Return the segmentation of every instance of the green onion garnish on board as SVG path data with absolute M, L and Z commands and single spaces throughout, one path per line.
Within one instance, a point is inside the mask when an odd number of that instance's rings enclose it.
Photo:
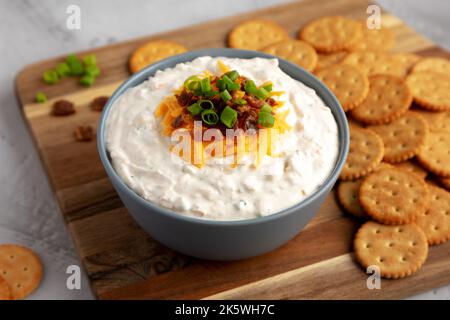
M 88 76 L 96 77 L 100 75 L 100 69 L 96 66 L 87 66 L 85 69 L 85 75 L 90 75 Z
M 43 77 L 43 81 L 48 84 L 55 84 L 59 82 L 60 78 L 56 70 L 48 70 L 44 72 Z
M 70 69 L 67 63 L 61 63 L 57 65 L 56 69 L 55 69 L 58 74 L 61 78 L 69 75 L 70 73 Z
M 233 109 L 230 107 L 228 106 L 223 109 L 223 110 L 220 117 L 220 121 L 226 126 L 231 129 L 234 125 L 237 119 L 237 112 Z
M 38 103 L 43 103 L 47 101 L 47 97 L 45 93 L 41 92 L 39 92 L 36 94 L 35 101 Z
M 95 77 L 89 75 L 85 75 L 80 78 L 80 84 L 87 87 L 92 86 L 95 81 Z
M 231 98 L 232 100 L 232 97 L 228 91 L 226 90 L 225 90 L 221 92 L 220 95 L 223 101 L 226 102 L 230 100 Z
M 70 75 L 75 76 L 80 76 L 84 74 L 84 66 L 81 60 L 74 55 L 70 55 L 66 58 L 66 62 L 69 67 L 70 71 Z
M 90 54 L 83 57 L 83 62 L 85 66 L 97 66 L 97 60 L 95 55 L 94 54 Z
M 199 114 L 203 111 L 202 107 L 197 103 L 193 103 L 195 104 L 191 104 L 187 109 L 191 115 L 195 116 Z
M 201 115 L 203 122 L 204 122 L 209 125 L 214 125 L 218 123 L 219 119 L 219 117 L 215 111 L 209 109 L 207 110 L 202 111 Z
M 273 115 L 269 113 L 260 111 L 258 114 L 258 124 L 264 127 L 269 128 L 273 127 L 274 125 L 275 119 Z

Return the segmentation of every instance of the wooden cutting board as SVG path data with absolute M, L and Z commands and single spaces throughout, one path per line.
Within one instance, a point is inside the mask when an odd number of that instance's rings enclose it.
M 77 125 L 90 124 L 96 127 L 100 115 L 89 109 L 90 100 L 101 95 L 110 95 L 117 86 L 129 76 L 127 61 L 131 52 L 145 41 L 156 38 L 176 40 L 190 49 L 225 46 L 226 35 L 234 25 L 248 18 L 268 18 L 277 21 L 294 35 L 307 21 L 325 15 L 338 14 L 356 18 L 365 18 L 368 3 L 363 0 L 340 0 L 336 1 L 308 1 L 269 8 L 248 14 L 222 19 L 153 36 L 112 45 L 90 51 L 96 53 L 102 73 L 95 85 L 88 89 L 80 87 L 75 79 L 66 79 L 56 86 L 48 86 L 42 83 L 41 76 L 44 71 L 55 66 L 62 58 L 51 59 L 28 66 L 19 73 L 16 79 L 17 94 L 27 123 L 45 167 L 69 231 L 73 238 L 95 295 L 102 299 L 172 299 L 227 298 L 233 299 L 250 298 L 260 299 L 337 298 L 349 299 L 362 298 L 400 298 L 450 283 L 450 242 L 431 248 L 428 260 L 419 273 L 401 280 L 382 280 L 382 290 L 368 290 L 366 286 L 367 276 L 354 261 L 352 253 L 352 237 L 359 223 L 342 213 L 332 192 L 318 214 L 296 238 L 277 250 L 259 257 L 235 262 L 211 262 L 190 258 L 169 250 L 155 241 L 133 222 L 108 180 L 98 157 L 95 142 L 81 143 L 74 142 L 73 131 Z M 384 13 L 383 22 L 397 35 L 397 44 L 393 51 L 414 52 L 425 55 L 448 55 L 407 27 L 399 19 Z M 76 103 L 77 114 L 69 117 L 57 118 L 49 116 L 50 105 L 60 97 Z M 33 104 L 36 91 L 45 91 L 51 100 L 44 104 Z

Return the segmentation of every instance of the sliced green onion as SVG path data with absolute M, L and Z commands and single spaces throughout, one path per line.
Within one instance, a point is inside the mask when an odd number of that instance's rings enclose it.
M 259 112 L 258 115 L 258 124 L 262 125 L 261 126 L 269 128 L 274 126 L 275 119 L 273 115 L 267 112 Z
M 97 66 L 97 60 L 95 55 L 94 54 L 90 54 L 83 57 L 83 62 L 85 65 L 86 66 Z
M 191 115 L 195 116 L 201 113 L 203 109 L 202 108 L 198 103 L 195 103 L 193 104 L 188 107 L 187 108 Z
M 70 75 L 74 76 L 78 76 L 83 75 L 84 71 L 84 67 L 82 61 L 79 59 L 74 55 L 70 55 L 66 58 L 66 62 L 69 67 L 70 71 Z
M 230 91 L 232 91 L 239 90 L 240 88 L 240 84 L 236 83 L 231 83 L 233 84 L 227 85 L 227 89 Z
M 218 79 L 216 83 L 217 86 L 220 91 L 222 91 L 226 89 L 226 85 L 224 81 L 225 80 L 219 79 Z
M 272 107 L 268 104 L 266 103 L 261 107 L 260 112 L 262 112 L 271 113 L 272 111 Z
M 205 93 L 211 91 L 211 85 L 210 80 L 209 78 L 205 78 L 201 80 L 200 84 L 202 92 Z
M 218 123 L 219 119 L 219 117 L 215 111 L 209 109 L 207 110 L 202 111 L 201 115 L 203 122 L 204 122 L 209 125 L 214 125 Z
M 199 106 L 203 109 L 213 109 L 214 107 L 214 105 L 212 101 L 208 100 L 201 100 L 199 101 L 198 102 Z
M 187 78 L 184 83 L 184 87 L 189 90 L 194 90 L 198 88 L 200 79 L 196 76 L 195 75 Z
M 93 65 L 91 66 L 87 66 L 85 69 L 85 75 L 90 75 L 88 76 L 96 77 L 100 75 L 100 70 L 97 66 L 93 66 Z
M 48 84 L 54 84 L 58 83 L 60 79 L 58 73 L 54 70 L 48 70 L 44 72 L 43 77 L 43 81 Z
M 234 102 L 239 105 L 246 105 L 247 103 L 248 102 L 244 99 L 240 98 L 241 99 L 236 99 Z
M 224 108 L 221 114 L 220 119 L 223 124 L 229 128 L 232 128 L 234 125 L 237 119 L 237 112 L 233 109 L 230 107 L 228 106 Z
M 253 80 L 247 80 L 245 84 L 244 89 L 245 90 L 247 94 L 255 94 L 257 90 L 257 88 Z
M 264 100 L 269 97 L 269 92 L 263 88 L 262 87 L 258 89 L 257 89 L 255 93 L 253 94 L 257 97 L 262 100 Z
M 89 75 L 85 75 L 80 78 L 80 84 L 87 87 L 92 86 L 95 81 L 95 77 L 93 77 Z
M 212 97 L 220 93 L 218 92 L 220 91 L 212 90 L 203 94 L 205 97 Z
M 43 103 L 47 101 L 47 97 L 45 93 L 41 92 L 39 92 L 36 94 L 35 101 L 38 103 Z
M 267 84 L 261 87 L 264 88 L 267 92 L 271 92 L 273 89 L 273 85 L 274 84 L 271 83 Z
M 239 76 L 239 74 L 236 70 L 232 70 L 232 71 L 226 73 L 226 75 L 231 81 L 235 81 Z
M 234 83 L 227 75 L 223 75 L 222 78 L 223 81 L 227 87 L 230 85 L 232 85 Z
M 56 70 L 56 71 L 60 77 L 64 77 L 70 74 L 70 69 L 67 63 L 61 63 L 57 65 Z
M 228 91 L 226 90 L 225 90 L 221 92 L 220 95 L 223 101 L 225 102 L 229 101 L 232 97 Z

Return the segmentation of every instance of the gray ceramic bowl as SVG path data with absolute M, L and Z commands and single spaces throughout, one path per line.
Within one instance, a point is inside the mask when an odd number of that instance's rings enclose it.
M 104 133 L 105 129 L 105 122 L 114 101 L 127 89 L 138 85 L 154 74 L 158 70 L 172 67 L 179 63 L 187 62 L 201 56 L 241 58 L 243 59 L 256 57 L 275 58 L 270 55 L 253 51 L 217 48 L 192 51 L 163 60 L 154 64 L 135 74 L 122 84 L 113 94 L 106 105 L 100 120 L 98 131 L 98 150 L 105 169 L 115 188 L 124 204 L 137 223 L 156 240 L 173 249 L 182 253 L 199 258 L 215 260 L 234 260 L 246 258 L 266 253 L 282 245 L 298 234 L 316 213 L 333 186 L 345 161 L 349 145 L 349 131 L 345 115 L 338 101 L 328 88 L 311 74 L 291 63 L 280 59 L 280 67 L 284 72 L 308 86 L 315 89 L 317 93 L 330 108 L 337 122 L 339 131 L 339 154 L 334 170 L 319 189 L 295 206 L 268 216 L 253 219 L 237 221 L 213 221 L 187 217 L 161 207 L 142 198 L 127 186 L 116 173 L 111 164 L 105 145 Z

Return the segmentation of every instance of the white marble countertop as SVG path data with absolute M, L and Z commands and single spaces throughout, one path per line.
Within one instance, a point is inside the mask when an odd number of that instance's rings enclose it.
M 27 64 L 54 56 L 92 48 L 127 39 L 159 32 L 283 2 L 289 0 L 186 0 L 129 0 L 125 1 L 53 0 L 32 1 L 28 0 L 0 0 L 0 55 L 2 62 L 0 77 L 0 170 L 0 243 L 19 243 L 30 247 L 41 256 L 45 269 L 45 276 L 38 290 L 28 298 L 33 299 L 89 299 L 93 297 L 86 278 L 82 279 L 82 290 L 66 290 L 67 265 L 80 264 L 72 242 L 66 230 L 37 153 L 22 119 L 14 93 L 14 78 L 16 73 Z M 405 2 L 385 0 L 381 2 L 417 29 L 445 47 L 450 48 L 450 35 L 444 31 L 449 29 L 448 13 L 450 9 L 450 2 L 434 0 L 424 2 L 417 0 Z M 81 9 L 81 30 L 70 31 L 66 27 L 66 7 L 76 3 Z M 425 299 L 450 299 L 450 285 L 415 297 Z M 129 21 L 133 23 L 115 23 L 118 21 Z

